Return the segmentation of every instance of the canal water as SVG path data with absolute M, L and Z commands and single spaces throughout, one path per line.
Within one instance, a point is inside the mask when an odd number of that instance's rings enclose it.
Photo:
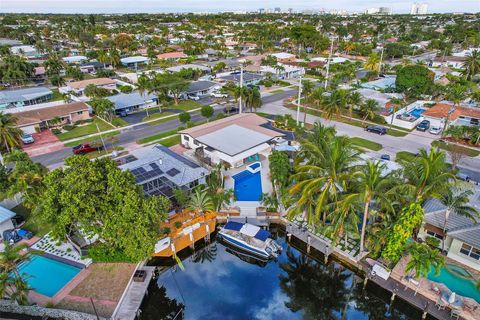
M 334 261 L 324 264 L 320 253 L 312 251 L 310 255 L 304 254 L 306 248 L 304 243 L 293 240 L 289 245 L 282 230 L 273 233 L 284 250 L 277 260 L 266 263 L 252 258 L 230 248 L 225 244 L 215 241 L 196 248 L 195 252 L 181 252 L 183 270 L 176 265 L 161 273 L 157 280 L 152 282 L 148 294 L 142 305 L 140 319 L 188 319 L 203 320 L 256 319 L 260 320 L 297 319 L 421 319 L 421 312 L 397 299 L 390 308 L 390 294 L 371 283 L 364 290 L 363 280 L 351 270 Z M 171 266 L 173 259 L 152 260 L 150 265 Z

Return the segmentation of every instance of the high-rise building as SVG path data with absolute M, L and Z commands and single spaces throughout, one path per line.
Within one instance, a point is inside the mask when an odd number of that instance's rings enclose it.
M 386 7 L 380 7 L 379 10 L 379 14 L 391 15 L 392 13 L 392 8 Z
M 291 14 L 293 13 L 293 8 L 288 8 L 288 13 Z
M 259 8 L 258 11 L 261 15 L 262 14 L 265 12 L 265 9 L 263 8 Z
M 281 13 L 281 8 L 279 7 L 275 7 L 274 9 L 274 13 Z
M 415 2 L 417 3 L 412 4 L 411 10 L 411 14 L 414 15 L 423 15 L 427 14 L 428 8 L 428 4 L 426 3 L 419 3 Z

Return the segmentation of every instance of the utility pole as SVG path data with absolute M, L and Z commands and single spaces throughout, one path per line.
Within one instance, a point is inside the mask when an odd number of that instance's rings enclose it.
M 243 113 L 242 112 L 242 103 L 243 85 L 243 63 L 241 62 L 240 68 L 241 66 L 240 77 L 240 87 L 239 104 L 239 114 Z
M 297 107 L 296 118 L 296 122 L 297 126 L 299 125 L 300 109 L 301 98 L 302 88 L 302 76 L 300 75 L 299 79 L 298 94 Z
M 106 148 L 104 140 L 102 134 L 100 134 L 100 138 L 102 142 L 103 147 L 103 151 L 104 149 L 106 153 Z M 97 132 L 100 133 L 99 126 L 98 128 L 98 123 L 96 123 Z
M 327 65 L 326 76 L 324 86 L 325 90 L 326 89 L 328 84 L 329 72 L 330 63 L 333 52 L 333 48 L 334 38 L 333 36 L 331 39 L 331 45 L 328 59 L 327 60 Z
M 384 53 L 384 46 L 382 45 L 381 55 L 380 57 L 379 70 L 379 74 L 380 74 L 382 69 L 382 65 Z

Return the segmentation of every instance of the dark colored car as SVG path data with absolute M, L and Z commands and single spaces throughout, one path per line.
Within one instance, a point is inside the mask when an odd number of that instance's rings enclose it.
M 229 114 L 234 114 L 239 112 L 239 108 L 236 106 L 231 106 L 229 107 L 225 107 L 223 111 L 224 113 Z
M 76 155 L 81 155 L 99 150 L 100 150 L 100 148 L 91 146 L 90 144 L 81 144 L 72 148 L 72 152 Z
M 260 90 L 260 87 L 257 85 L 256 85 L 251 84 L 247 85 L 247 88 Z
M 426 120 L 424 120 L 422 121 L 418 124 L 416 128 L 417 130 L 425 132 L 426 131 L 430 128 L 430 121 Z
M 379 134 L 379 135 L 383 135 L 387 133 L 387 129 L 385 127 L 379 126 L 367 126 L 365 129 L 366 131 Z
M 382 160 L 388 160 L 389 162 L 390 158 L 391 160 L 390 155 L 386 154 L 382 154 L 380 158 Z
M 24 224 L 25 222 L 25 220 L 23 216 L 19 215 L 15 215 L 15 216 L 11 218 L 12 223 L 15 228 L 17 228 Z
M 22 237 L 19 235 L 15 229 L 8 229 L 3 232 L 3 241 L 7 242 L 10 244 L 14 244 L 22 240 Z

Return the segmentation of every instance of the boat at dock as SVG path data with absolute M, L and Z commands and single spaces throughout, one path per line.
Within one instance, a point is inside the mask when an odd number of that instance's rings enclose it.
M 233 246 L 248 252 L 261 258 L 270 259 L 276 258 L 281 252 L 281 246 L 274 240 L 269 236 L 271 236 L 270 232 L 252 224 L 229 221 L 222 227 L 218 233 L 218 236 L 225 242 Z

